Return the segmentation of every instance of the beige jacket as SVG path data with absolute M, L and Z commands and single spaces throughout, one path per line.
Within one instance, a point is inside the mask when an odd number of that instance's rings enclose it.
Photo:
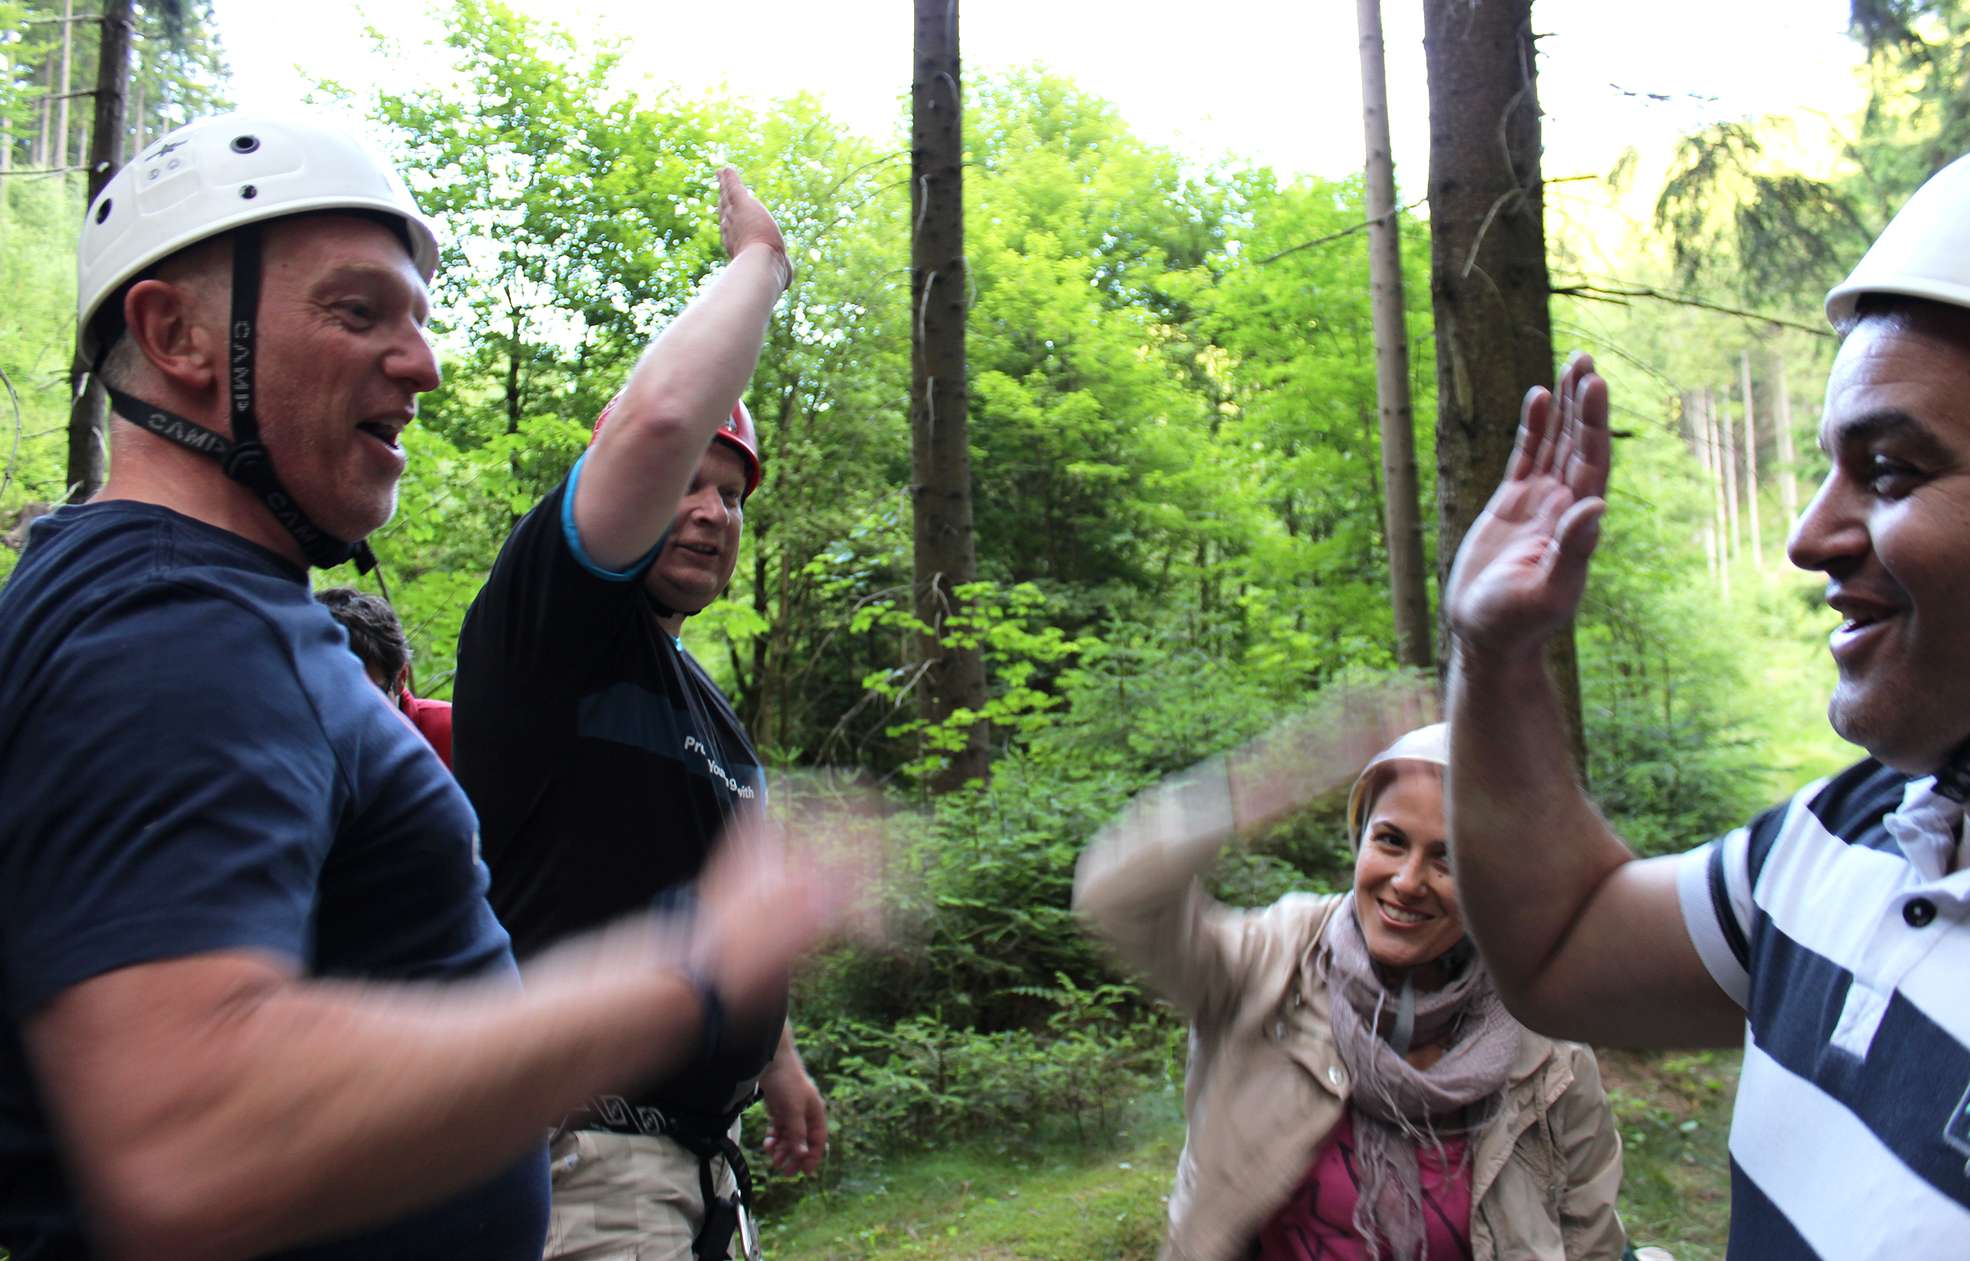
M 1295 894 L 1257 912 L 1229 909 L 1205 895 L 1197 876 L 1214 861 L 1222 836 L 1185 838 L 1173 843 L 1134 834 L 1097 840 L 1080 862 L 1074 905 L 1096 932 L 1193 1019 L 1185 1103 L 1188 1132 L 1170 1199 L 1166 1261 L 1230 1261 L 1241 1256 L 1306 1173 L 1319 1146 L 1343 1113 L 1351 1085 L 1333 1039 L 1324 987 L 1302 984 L 1315 942 L 1344 895 Z M 1527 1030 L 1510 1074 L 1500 1115 L 1473 1153 L 1472 1243 L 1475 1261 L 1553 1261 L 1619 1257 L 1626 1241 L 1614 1207 L 1622 1176 L 1620 1144 L 1591 1049 L 1548 1039 Z

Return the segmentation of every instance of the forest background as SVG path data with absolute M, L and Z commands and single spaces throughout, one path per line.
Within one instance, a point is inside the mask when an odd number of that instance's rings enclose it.
M 404 440 L 411 456 L 397 515 L 375 538 L 383 587 L 412 633 L 418 692 L 448 696 L 458 626 L 508 528 L 564 474 L 635 357 L 719 261 L 710 172 L 731 161 L 780 218 L 798 266 L 749 393 L 767 469 L 731 592 L 686 631 L 777 771 L 843 770 L 882 784 L 901 812 L 896 946 L 830 954 L 800 978 L 804 1047 L 833 1105 L 836 1150 L 817 1185 L 770 1187 L 802 1255 L 940 1255 L 1036 1172 L 1027 1203 L 1071 1187 L 1062 1210 L 1022 1208 L 997 1256 L 1149 1255 L 1182 1074 L 1182 1029 L 1097 955 L 1066 910 L 1073 862 L 1089 834 L 1134 790 L 1262 731 L 1321 689 L 1396 673 L 1362 179 L 1189 154 L 1142 139 L 1114 105 L 1038 63 L 964 79 L 970 448 L 978 578 L 941 634 L 984 655 L 990 778 L 933 794 L 943 749 L 912 697 L 924 650 L 912 611 L 910 153 L 902 134 L 863 136 L 806 94 L 767 101 L 651 83 L 625 72 L 623 44 L 490 0 L 434 6 L 432 46 L 375 38 L 374 57 L 420 67 L 388 91 L 317 85 L 317 99 L 364 114 L 447 233 L 432 322 L 447 377 Z M 1855 754 L 1825 728 L 1827 614 L 1814 581 L 1783 562 L 1785 528 L 1825 467 L 1815 448 L 1818 391 L 1832 354 L 1818 302 L 1920 179 L 1970 146 L 1970 2 L 1854 0 L 1852 110 L 1708 120 L 1661 153 L 1609 143 L 1597 170 L 1547 170 L 1546 241 L 1555 342 L 1593 350 L 1615 385 L 1616 474 L 1600 556 L 1577 629 L 1587 783 L 1625 837 L 1646 853 L 1704 840 Z M 0 0 L 0 369 L 0 579 L 12 569 L 30 521 L 66 495 L 74 266 L 99 26 L 75 0 Z M 1619 1060 L 1615 1092 L 1630 1147 L 1630 1224 L 1685 1256 L 1715 1255 L 1725 1191 L 1719 1146 L 1730 1057 Z M 126 149 L 230 100 L 224 28 L 208 1 L 137 4 Z M 1429 211 L 1417 171 L 1399 196 L 1411 392 L 1425 508 L 1471 490 L 1436 473 Z M 1346 845 L 1329 808 L 1226 860 L 1218 892 L 1239 903 L 1347 881 Z M 1435 512 L 1424 511 L 1425 572 L 1436 573 Z

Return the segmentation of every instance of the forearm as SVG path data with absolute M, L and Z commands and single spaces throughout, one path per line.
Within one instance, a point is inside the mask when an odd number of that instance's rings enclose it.
M 598 563 L 617 569 L 643 558 L 668 528 L 714 433 L 725 423 L 757 364 L 770 313 L 783 288 L 785 264 L 778 252 L 763 244 L 744 249 L 651 344 L 631 374 L 585 464 L 573 508 L 584 546 Z
M 1534 999 L 1546 969 L 1605 880 L 1632 857 L 1590 803 L 1573 768 L 1571 750 L 1557 696 L 1537 646 L 1512 657 L 1482 654 L 1454 638 L 1447 692 L 1450 748 L 1445 797 L 1462 912 L 1508 1002 L 1518 1005 Z
M 1228 827 L 1174 821 L 1180 813 L 1167 798 L 1145 797 L 1130 805 L 1129 812 L 1096 835 L 1078 862 L 1073 891 L 1073 908 L 1096 933 L 1140 966 L 1160 938 L 1167 942 L 1169 931 L 1183 916 L 1186 895 L 1193 882 L 1212 867 L 1231 832 Z
M 791 1071 L 804 1072 L 804 1065 L 796 1047 L 790 1015 L 783 1024 L 779 1042 L 772 1059 L 765 1070 L 765 1074 L 782 1073 Z
M 523 1155 L 561 1115 L 595 1091 L 622 1087 L 680 1061 L 694 1043 L 701 1018 L 697 994 L 679 974 L 655 965 L 647 932 L 627 926 L 569 948 L 530 974 L 525 990 L 485 981 L 451 986 L 384 986 L 289 981 L 251 987 L 216 1005 L 197 1027 L 147 1033 L 146 1063 L 175 1087 L 160 1091 L 129 1082 L 128 1030 L 102 1030 L 97 1046 L 124 1048 L 114 1064 L 72 1064 L 58 1070 L 105 1086 L 120 1102 L 70 1117 L 70 1139 L 112 1255 L 168 1256 L 174 1246 L 203 1258 L 245 1257 L 385 1222 L 482 1182 Z
M 786 284 L 785 258 L 767 245 L 755 244 L 742 251 L 647 348 L 624 388 L 621 409 L 630 415 L 649 414 L 679 418 L 694 425 L 700 448 L 740 396 L 756 366 L 770 313 Z
M 1232 834 L 1229 789 L 1194 779 L 1174 790 L 1169 785 L 1138 798 L 1121 817 L 1093 840 L 1078 864 L 1072 906 L 1093 933 L 1155 988 L 1192 1015 L 1201 1015 L 1211 1001 L 1226 1001 L 1229 970 L 1223 909 L 1201 889 L 1200 878 L 1211 868 Z

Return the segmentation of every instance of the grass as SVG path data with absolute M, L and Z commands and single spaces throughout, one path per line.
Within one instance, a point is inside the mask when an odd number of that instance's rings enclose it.
M 1624 1181 L 1619 1209 L 1631 1238 L 1638 1243 L 1665 1247 L 1679 1261 L 1722 1261 L 1729 1224 L 1728 1130 L 1740 1059 L 1738 1052 L 1650 1053 L 1603 1051 L 1599 1055 L 1602 1074 L 1624 1143 Z
M 1143 1100 L 1111 1142 L 1078 1146 L 1064 1142 L 1031 1147 L 1018 1142 L 980 1142 L 890 1159 L 874 1171 L 828 1192 L 811 1194 L 764 1228 L 766 1255 L 821 1261 L 1080 1261 L 1098 1257 L 1124 1261 L 1152 1261 L 1164 1235 L 1166 1194 L 1185 1131 L 1174 1095 L 1163 1093 Z
M 1165 1198 L 1184 1133 L 1175 1096 L 1164 1092 L 1142 1101 L 1113 1142 L 1081 1146 L 1064 1143 L 1032 1146 L 1013 1141 L 972 1143 L 890 1159 L 830 1191 L 809 1194 L 767 1223 L 764 1240 L 767 1256 L 827 1261 L 1152 1261 L 1164 1235 Z M 1721 1261 L 1728 1224 L 1728 1170 L 1725 1142 L 1737 1070 L 1736 1053 L 1648 1054 L 1602 1052 L 1602 1070 L 1626 1147 L 1622 1216 L 1635 1242 L 1666 1247 L 1678 1261 Z

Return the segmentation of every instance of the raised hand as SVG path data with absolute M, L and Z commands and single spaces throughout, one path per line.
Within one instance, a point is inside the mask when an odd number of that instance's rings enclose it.
M 1336 685 L 1312 697 L 1300 710 L 1242 746 L 1169 777 L 1136 795 L 1101 832 L 1096 843 L 1127 847 L 1200 849 L 1204 857 L 1229 840 L 1257 835 L 1351 783 L 1367 760 L 1402 734 L 1437 718 L 1434 684 L 1421 679 L 1401 678 L 1364 685 Z
M 728 258 L 736 259 L 743 250 L 753 245 L 766 245 L 778 257 L 782 270 L 783 289 L 791 283 L 791 267 L 784 238 L 772 215 L 744 183 L 734 168 L 724 167 L 718 173 L 719 190 L 718 217 L 722 243 Z
M 1610 464 L 1607 387 L 1587 354 L 1575 352 L 1561 375 L 1557 395 L 1537 386 L 1526 394 L 1521 424 L 1505 478 L 1463 540 L 1443 598 L 1452 633 L 1463 644 L 1494 655 L 1521 656 L 1540 651 L 1546 639 L 1573 616 L 1582 598 L 1590 559 L 1598 540 Z

